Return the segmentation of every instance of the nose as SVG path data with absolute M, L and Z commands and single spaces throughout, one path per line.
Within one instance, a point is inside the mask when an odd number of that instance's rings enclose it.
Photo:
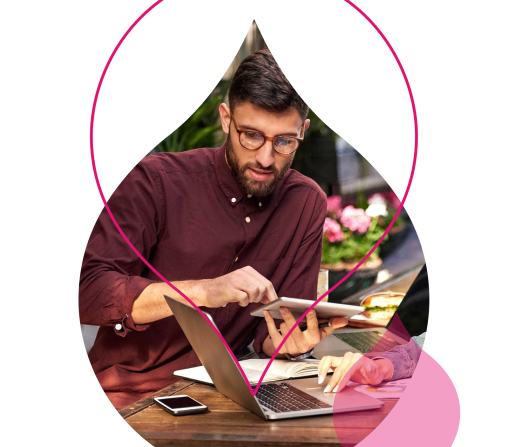
M 265 168 L 267 168 L 273 165 L 275 160 L 274 155 L 273 142 L 267 140 L 263 146 L 257 150 L 256 155 L 256 160 L 259 164 Z

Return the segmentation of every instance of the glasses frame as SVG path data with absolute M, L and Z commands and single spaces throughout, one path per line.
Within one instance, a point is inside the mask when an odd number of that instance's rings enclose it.
M 253 151 L 258 150 L 268 141 L 272 141 L 272 146 L 274 151 L 281 155 L 290 155 L 294 153 L 298 148 L 303 141 L 304 129 L 304 123 L 302 126 L 302 137 L 297 137 L 290 135 L 280 135 L 272 137 L 269 137 L 258 131 L 254 130 L 238 130 L 236 123 L 232 115 L 231 114 L 231 118 L 230 125 L 232 121 L 238 134 L 239 142 L 241 146 L 248 150 Z M 254 149 L 248 148 L 243 145 L 241 141 L 241 135 L 245 132 L 249 132 L 256 133 L 263 136 L 264 140 L 262 144 L 258 148 Z M 273 143 L 274 139 L 283 137 L 295 139 L 298 143 L 297 147 L 291 152 L 287 153 L 279 152 L 275 147 Z

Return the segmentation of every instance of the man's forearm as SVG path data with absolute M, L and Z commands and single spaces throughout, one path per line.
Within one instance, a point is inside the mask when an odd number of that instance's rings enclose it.
M 183 302 L 188 302 L 179 293 L 162 281 L 161 283 L 154 283 L 145 288 L 138 298 L 134 302 L 132 312 L 132 318 L 136 324 L 144 324 L 153 322 L 172 315 L 174 315 L 165 301 L 164 294 Z M 174 287 L 181 291 L 197 305 L 200 306 L 200 281 L 182 281 L 180 282 L 173 282 Z
M 251 303 L 261 302 L 266 303 L 277 299 L 277 295 L 270 282 L 251 267 L 247 266 L 217 278 L 174 282 L 172 284 L 193 302 L 197 306 L 204 306 L 212 308 L 218 308 L 229 303 L 237 303 L 244 307 Z M 173 315 L 164 298 L 164 294 L 186 303 L 186 299 L 165 283 L 153 283 L 146 287 L 133 304 L 132 317 L 136 324 L 145 324 Z

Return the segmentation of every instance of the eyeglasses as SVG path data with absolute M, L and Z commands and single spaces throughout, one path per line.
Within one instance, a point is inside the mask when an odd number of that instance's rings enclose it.
M 266 141 L 272 141 L 274 150 L 279 154 L 288 155 L 296 151 L 298 147 L 303 140 L 303 126 L 302 129 L 302 138 L 299 138 L 291 136 L 284 136 L 284 135 L 273 137 L 269 137 L 259 132 L 251 130 L 238 130 L 238 129 L 232 116 L 230 121 L 232 121 L 236 130 L 239 135 L 239 143 L 245 148 L 249 150 L 256 150 L 262 147 Z

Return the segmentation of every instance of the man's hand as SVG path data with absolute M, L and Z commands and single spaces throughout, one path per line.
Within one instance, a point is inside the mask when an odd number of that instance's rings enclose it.
M 322 340 L 336 329 L 347 325 L 347 319 L 340 317 L 335 317 L 329 320 L 331 327 L 318 328 L 319 323 L 314 310 L 312 310 L 306 315 L 307 329 L 303 332 L 297 325 L 278 353 L 282 354 L 289 353 L 289 354 L 296 355 L 307 352 L 316 346 Z M 272 355 L 279 346 L 284 338 L 295 324 L 296 320 L 290 311 L 284 306 L 279 309 L 284 321 L 280 326 L 280 334 L 270 313 L 266 311 L 263 312 L 267 325 L 273 347 L 273 352 L 267 345 L 268 339 L 264 342 L 263 351 L 267 354 Z
M 341 392 L 350 380 L 362 384 L 377 385 L 383 381 L 388 380 L 393 376 L 393 365 L 389 360 L 385 359 L 372 360 L 358 353 L 347 352 L 344 357 L 324 356 L 318 365 L 318 383 L 321 384 L 325 379 L 330 367 L 334 372 L 324 392 Z
M 272 283 L 251 267 L 247 266 L 215 279 L 199 281 L 200 294 L 199 305 L 201 305 L 212 308 L 222 307 L 231 302 L 237 302 L 240 306 L 244 307 L 251 303 L 256 303 L 260 302 L 265 304 L 278 298 Z

